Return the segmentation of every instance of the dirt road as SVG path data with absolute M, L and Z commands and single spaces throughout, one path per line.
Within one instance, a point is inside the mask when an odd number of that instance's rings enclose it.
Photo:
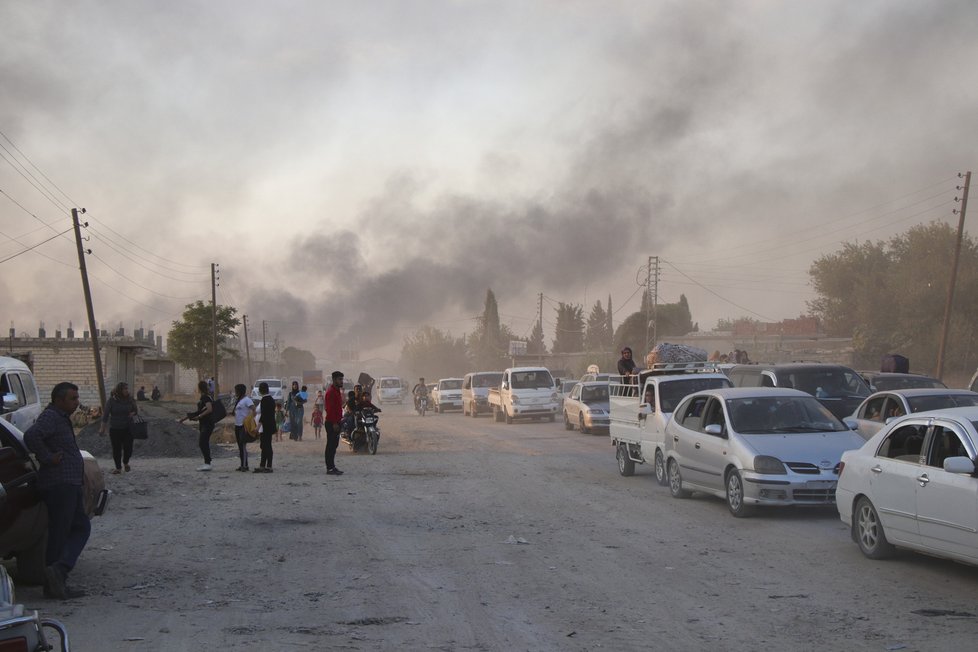
M 94 522 L 93 535 L 72 578 L 91 595 L 65 604 L 41 599 L 40 589 L 21 588 L 20 600 L 66 622 L 76 650 L 387 650 L 588 650 L 699 649 L 894 650 L 971 649 L 978 638 L 978 569 L 907 553 L 888 563 L 863 559 L 833 509 L 763 511 L 753 519 L 732 519 L 721 501 L 700 496 L 676 501 L 643 466 L 630 479 L 619 476 L 608 437 L 564 431 L 559 423 L 497 424 L 454 414 L 420 417 L 393 405 L 382 414 L 383 434 L 377 456 L 354 455 L 341 446 L 337 462 L 343 477 L 324 476 L 323 441 L 285 442 L 276 445 L 274 474 L 234 473 L 238 459 L 225 451 L 210 474 L 195 472 L 198 458 L 134 458 L 132 474 L 105 476 L 114 494 L 107 514 Z

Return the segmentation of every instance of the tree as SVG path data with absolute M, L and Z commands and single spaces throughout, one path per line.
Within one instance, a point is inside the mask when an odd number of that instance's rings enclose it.
M 646 312 L 648 298 L 645 294 L 640 310 L 629 315 L 620 325 L 614 336 L 615 350 L 618 351 L 625 346 L 632 347 L 635 360 L 642 360 L 645 356 L 637 352 L 648 353 L 646 344 L 648 319 L 647 314 L 651 315 L 652 311 Z M 655 316 L 657 327 L 655 332 L 657 341 L 662 341 L 663 337 L 685 335 L 694 329 L 688 302 L 685 295 L 681 295 L 678 303 L 659 304 L 655 311 Z
M 576 353 L 584 350 L 584 328 L 583 307 L 577 304 L 566 304 L 561 301 L 556 309 L 557 315 L 555 338 L 552 349 L 553 353 Z
M 910 358 L 913 369 L 930 371 L 935 366 L 956 235 L 955 229 L 945 223 L 933 222 L 915 227 L 886 241 L 843 244 L 841 251 L 821 257 L 811 265 L 810 276 L 817 296 L 808 307 L 820 320 L 827 334 L 852 337 L 858 364 L 876 366 L 886 353 L 900 353 Z M 964 373 L 973 372 L 976 362 L 975 325 L 978 321 L 978 243 L 966 234 L 963 240 L 946 354 L 946 370 Z
M 535 324 L 528 341 L 527 350 L 528 354 L 537 355 L 546 354 L 546 348 L 544 340 L 544 334 L 541 322 L 538 320 Z
M 510 341 L 516 338 L 508 327 L 500 323 L 497 302 L 492 290 L 488 288 L 485 303 L 485 308 L 474 333 L 467 340 L 468 353 L 476 369 L 489 370 L 505 367 L 507 361 Z
M 216 371 L 213 367 L 213 347 L 214 341 L 213 314 L 211 305 L 199 300 L 195 303 L 187 304 L 181 320 L 173 322 L 168 337 L 168 353 L 173 360 L 184 367 L 195 370 L 200 378 L 215 375 Z M 218 364 L 226 357 L 239 358 L 238 350 L 221 346 L 235 335 L 241 320 L 235 317 L 236 309 L 229 306 L 217 306 L 217 354 Z
M 607 331 L 609 319 L 599 299 L 592 308 L 592 309 L 587 321 L 584 346 L 586 351 L 605 352 L 610 348 L 610 338 Z
M 304 370 L 314 370 L 316 367 L 316 360 L 314 354 L 307 350 L 295 348 L 290 346 L 285 348 L 280 355 L 287 371 L 292 375 L 299 375 Z
M 464 338 L 458 338 L 426 324 L 406 339 L 402 348 L 400 367 L 408 371 L 412 377 L 423 376 L 427 379 L 432 380 L 463 375 L 469 368 Z

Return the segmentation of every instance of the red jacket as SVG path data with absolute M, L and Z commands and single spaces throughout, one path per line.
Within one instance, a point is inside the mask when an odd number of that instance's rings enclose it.
M 338 423 L 342 421 L 343 403 L 342 394 L 341 390 L 334 385 L 330 385 L 326 391 L 325 396 L 325 421 L 331 423 Z

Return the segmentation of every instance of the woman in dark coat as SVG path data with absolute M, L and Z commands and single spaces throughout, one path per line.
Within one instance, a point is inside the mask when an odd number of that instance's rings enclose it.
M 197 405 L 197 411 L 179 420 L 181 423 L 189 419 L 198 421 L 199 429 L 199 446 L 204 459 L 204 464 L 198 467 L 197 471 L 210 471 L 212 461 L 209 442 L 210 437 L 214 430 L 215 424 L 211 416 L 213 409 L 213 399 L 210 394 L 208 383 L 202 380 L 198 384 L 200 399 Z
M 129 462 L 131 458 L 133 446 L 133 439 L 130 428 L 131 420 L 138 412 L 137 406 L 130 395 L 128 385 L 124 382 L 119 382 L 112 391 L 103 411 L 102 421 L 99 434 L 103 436 L 108 425 L 114 464 L 113 474 L 122 473 L 123 465 L 126 472 L 131 470 Z

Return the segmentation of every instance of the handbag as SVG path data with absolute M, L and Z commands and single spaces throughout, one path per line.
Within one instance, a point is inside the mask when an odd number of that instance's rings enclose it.
M 144 440 L 148 439 L 148 422 L 137 415 L 131 419 L 130 428 L 130 433 L 133 439 L 139 439 Z
M 247 439 L 249 443 L 257 440 L 259 436 L 259 427 L 253 415 L 249 414 L 245 418 L 243 424 L 243 428 Z

